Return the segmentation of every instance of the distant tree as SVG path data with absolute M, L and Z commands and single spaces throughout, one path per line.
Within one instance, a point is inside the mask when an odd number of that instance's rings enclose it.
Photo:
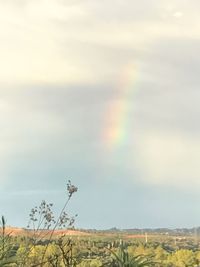
M 178 250 L 174 253 L 172 255 L 170 261 L 172 264 L 172 266 L 179 267 L 192 267 L 196 266 L 196 262 L 195 253 L 192 251 L 184 249 L 179 249 L 181 250 Z

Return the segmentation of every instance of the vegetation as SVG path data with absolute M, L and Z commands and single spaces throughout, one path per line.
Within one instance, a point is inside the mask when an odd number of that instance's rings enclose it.
M 70 237 L 64 234 L 58 235 L 56 231 L 59 229 L 73 228 L 75 217 L 70 217 L 67 213 L 66 208 L 72 196 L 78 189 L 69 181 L 67 185 L 67 198 L 57 218 L 54 214 L 53 209 L 53 204 L 42 201 L 40 205 L 32 209 L 29 215 L 29 223 L 24 235 L 14 236 L 7 230 L 4 216 L 1 217 L 0 250 L 0 267 L 81 267 L 149 267 L 153 266 L 158 267 L 196 267 L 200 266 L 200 244 L 197 239 L 192 239 L 191 236 L 178 238 L 167 235 L 168 236 L 159 235 L 152 238 L 129 238 L 129 235 L 121 236 L 117 233 L 113 233 L 109 235 L 105 234 L 93 233 L 89 235 Z

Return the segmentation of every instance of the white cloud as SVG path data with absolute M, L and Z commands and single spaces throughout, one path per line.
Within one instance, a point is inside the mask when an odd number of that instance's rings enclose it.
M 87 74 L 76 62 L 76 56 L 72 55 L 66 58 L 65 57 L 62 52 L 62 42 L 68 35 L 67 29 L 59 33 L 57 31 L 54 20 L 61 20 L 65 17 L 65 20 L 71 20 L 71 24 L 78 16 L 79 20 L 83 16 L 84 11 L 74 7 L 64 7 L 60 5 L 55 1 L 28 1 L 27 6 L 16 6 L 12 3 L 8 5 L 0 3 L 1 22 L 0 33 L 2 40 L 0 46 L 0 53 L 1 61 L 0 65 L 1 77 L 0 81 L 4 83 L 29 83 L 61 83 L 67 81 L 76 81 L 88 79 Z M 64 52 L 70 54 L 67 43 Z
M 200 22 L 195 16 L 191 16 L 191 10 L 188 11 L 188 16 L 181 19 L 181 25 L 170 19 L 173 16 L 180 18 L 189 6 L 186 3 L 182 4 L 178 1 L 169 8 L 169 1 L 160 3 L 152 0 L 147 4 L 146 2 L 128 1 L 125 3 L 118 0 L 114 5 L 112 1 L 71 1 L 67 2 L 59 0 L 47 0 L 35 1 L 31 0 L 23 1 L 16 1 L 11 0 L 0 2 L 0 34 L 1 38 L 0 47 L 0 70 L 1 74 L 0 83 L 25 84 L 52 83 L 56 84 L 69 83 L 95 83 L 104 80 L 114 81 L 124 63 L 139 61 L 145 57 L 145 52 L 152 48 L 152 44 L 158 42 L 161 38 L 182 36 L 183 37 L 199 37 L 198 29 Z M 167 19 L 162 20 L 162 13 L 171 14 Z M 181 7 L 184 11 L 176 11 Z M 126 56 L 128 50 L 130 57 Z M 195 6 L 191 5 L 193 11 Z M 119 56 L 124 57 L 123 61 Z
M 115 84 L 119 81 L 119 75 L 124 66 L 132 62 L 140 72 L 140 63 L 143 71 L 139 77 L 144 82 L 153 74 L 153 83 L 159 87 L 158 102 L 160 95 L 165 96 L 163 84 L 178 87 L 175 81 L 184 82 L 182 73 L 178 81 L 176 70 L 180 70 L 182 66 L 188 65 L 182 54 L 186 55 L 185 50 L 178 49 L 181 44 L 176 45 L 176 50 L 174 50 L 174 40 L 199 39 L 200 35 L 197 30 L 200 25 L 200 21 L 195 12 L 194 2 L 188 5 L 186 1 L 164 1 L 160 2 L 151 0 L 148 4 L 144 1 L 117 1 L 113 6 L 113 1 L 78 1 L 44 0 L 38 1 L 30 0 L 17 2 L 12 0 L 0 3 L 0 34 L 1 38 L 0 47 L 0 84 L 14 83 L 12 91 L 17 88 L 15 84 L 65 84 L 69 83 L 84 84 L 111 82 Z M 199 147 L 199 142 L 181 135 L 154 134 L 148 132 L 138 144 L 138 150 L 140 154 L 142 168 L 149 171 L 142 176 L 147 180 L 157 183 L 169 183 L 168 178 L 174 176 L 172 183 L 180 179 L 186 185 L 190 170 L 192 178 L 196 181 L 196 160 L 198 152 L 193 147 Z M 62 126 L 57 116 L 53 122 L 56 124 L 45 127 L 44 120 L 50 120 L 52 114 L 42 114 L 35 109 L 23 109 L 23 106 L 18 106 L 13 110 L 14 106 L 1 102 L 0 106 L 2 114 L 6 114 L 6 119 L 1 116 L 2 127 L 7 129 L 5 141 L 9 139 L 10 134 L 16 136 L 12 139 L 19 140 L 19 147 L 25 134 L 24 128 L 18 129 L 17 125 L 20 124 L 19 118 L 23 119 L 24 124 L 30 123 L 31 134 L 38 131 L 41 140 L 49 128 L 52 132 Z M 171 96 L 156 104 L 160 112 L 166 106 L 166 114 L 170 113 L 168 102 L 172 103 Z M 145 102 L 139 107 L 149 114 L 153 112 L 153 108 Z M 188 167 L 180 168 L 173 165 L 177 161 L 189 162 Z M 5 147 L 9 151 L 15 151 L 16 140 L 15 145 L 9 142 Z M 170 55 L 183 59 L 177 65 L 170 59 Z M 167 43 L 162 55 L 159 55 L 159 44 Z M 177 147 L 173 154 L 169 150 L 170 146 Z M 190 152 L 192 160 L 188 159 L 187 151 Z M 191 63 L 191 49 L 188 56 Z M 16 130 L 12 132 L 12 122 Z M 171 43 L 169 51 L 168 43 L 169 39 Z M 181 18 L 177 21 L 173 16 Z M 156 64 L 156 58 L 160 64 Z M 170 123 L 173 118 L 169 117 Z M 178 93 L 178 104 L 180 98 Z M 151 92 L 152 87 L 147 91 Z M 185 93 L 185 98 L 189 99 Z
M 176 12 L 172 15 L 177 18 L 181 18 L 183 15 L 183 13 L 179 11 Z
M 200 141 L 199 137 L 191 136 L 184 135 L 183 133 L 171 132 L 148 131 L 139 135 L 137 141 L 137 149 L 138 161 L 140 165 L 141 174 L 144 181 L 151 184 L 160 185 L 168 185 L 170 186 L 194 188 L 195 185 L 200 185 L 200 169 L 199 165 L 200 149 Z

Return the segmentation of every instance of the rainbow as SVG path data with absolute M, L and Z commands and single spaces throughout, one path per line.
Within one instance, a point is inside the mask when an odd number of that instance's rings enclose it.
M 129 129 L 130 125 L 129 114 L 131 107 L 132 103 L 131 102 L 132 95 L 135 90 L 136 76 L 136 70 L 134 64 L 130 64 L 125 67 L 120 76 L 119 82 L 117 87 L 118 87 L 116 99 L 114 99 L 108 109 L 106 116 L 106 125 L 104 129 L 103 135 L 103 139 L 108 147 L 118 147 L 124 144 L 129 140 L 129 136 L 130 132 Z

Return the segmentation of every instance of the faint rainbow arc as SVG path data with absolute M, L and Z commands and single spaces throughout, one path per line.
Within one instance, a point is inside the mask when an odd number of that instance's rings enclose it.
M 106 125 L 104 129 L 103 136 L 104 141 L 108 147 L 118 147 L 125 143 L 128 139 L 130 122 L 129 118 L 129 114 L 132 104 L 131 99 L 136 88 L 137 73 L 134 64 L 130 64 L 124 68 L 124 69 L 121 73 L 118 84 L 118 93 L 115 100 L 111 104 L 108 109 L 106 116 Z

